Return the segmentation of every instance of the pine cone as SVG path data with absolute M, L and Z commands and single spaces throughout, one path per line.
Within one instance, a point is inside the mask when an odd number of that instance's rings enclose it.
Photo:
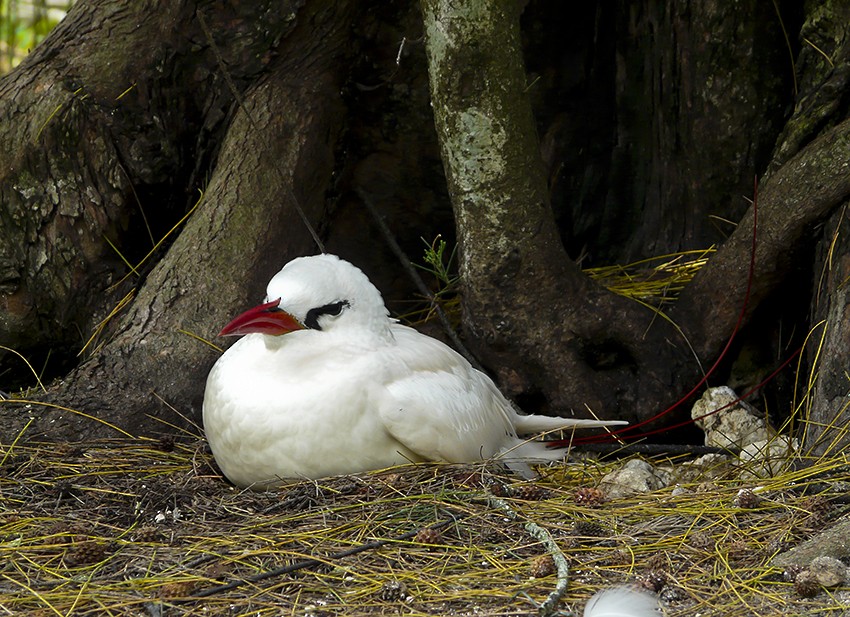
M 753 509 L 758 507 L 762 503 L 762 498 L 755 494 L 752 489 L 741 489 L 737 494 L 734 501 L 735 506 L 744 509 Z
M 198 580 L 192 579 L 194 580 L 180 580 L 167 583 L 159 589 L 159 596 L 162 598 L 179 598 L 191 596 L 194 592 L 198 590 L 200 586 Z
M 422 528 L 416 535 L 414 539 L 416 543 L 432 545 L 442 544 L 442 536 L 439 530 L 431 528 Z
M 831 517 L 835 510 L 835 504 L 823 495 L 813 495 L 805 500 L 800 504 L 803 509 L 808 511 L 813 523 L 821 524 Z
M 626 551 L 621 549 L 615 549 L 611 551 L 607 551 L 608 557 L 608 561 L 611 565 L 618 566 L 628 565 L 632 563 L 633 559 L 632 555 Z
M 55 496 L 60 500 L 68 499 L 78 497 L 80 493 L 79 489 L 74 486 L 70 480 L 64 479 L 60 479 L 54 483 L 54 484 L 50 489 L 51 494 Z
M 668 575 L 662 571 L 657 570 L 653 570 L 648 572 L 642 582 L 642 585 L 650 591 L 657 593 L 661 591 L 668 582 Z
M 491 494 L 496 497 L 500 497 L 502 498 L 511 496 L 511 490 L 504 484 L 500 482 L 496 481 L 492 481 L 488 483 L 487 487 Z
M 574 495 L 574 502 L 580 505 L 595 506 L 601 505 L 605 500 L 605 495 L 603 491 L 598 488 L 582 487 L 577 489 Z
M 138 542 L 149 543 L 156 543 L 161 542 L 166 538 L 160 529 L 151 525 L 147 525 L 137 528 L 133 536 L 133 539 Z
M 61 543 L 73 544 L 77 542 L 81 543 L 85 541 L 86 534 L 91 530 L 78 523 L 69 523 L 65 521 L 59 521 L 48 526 L 46 530 L 46 534 L 52 536 L 56 536 L 56 542 Z
M 577 536 L 600 537 L 607 535 L 609 531 L 606 527 L 596 522 L 585 520 L 574 521 L 572 528 L 572 534 Z
M 798 574 L 794 582 L 795 590 L 800 597 L 810 598 L 819 594 L 821 590 L 821 586 L 814 574 L 808 571 L 803 571 Z
M 549 576 L 556 572 L 556 568 L 554 560 L 550 554 L 545 554 L 537 557 L 532 561 L 530 569 L 532 578 L 541 578 Z
M 163 452 L 169 453 L 173 451 L 175 447 L 175 437 L 172 435 L 163 435 L 159 440 L 158 445 L 159 449 Z
M 657 552 L 648 558 L 645 564 L 648 569 L 652 571 L 660 571 L 668 567 L 670 561 L 666 552 Z
M 550 492 L 546 489 L 540 486 L 533 484 L 523 484 L 513 487 L 510 491 L 510 497 L 521 500 L 528 501 L 541 501 L 550 497 Z
M 65 560 L 68 565 L 75 566 L 88 565 L 102 561 L 107 558 L 111 551 L 109 547 L 104 543 L 93 541 L 84 541 L 73 546 L 71 550 L 67 553 Z
M 459 470 L 452 474 L 452 479 L 457 485 L 474 489 L 479 489 L 483 487 L 484 483 L 480 472 L 476 471 L 463 470 Z
M 379 592 L 379 597 L 386 602 L 393 602 L 404 601 L 409 595 L 408 590 L 405 584 L 399 581 L 393 580 L 384 583 Z
M 696 531 L 688 536 L 688 543 L 694 548 L 702 550 L 710 548 L 714 545 L 714 539 L 707 533 L 700 531 Z

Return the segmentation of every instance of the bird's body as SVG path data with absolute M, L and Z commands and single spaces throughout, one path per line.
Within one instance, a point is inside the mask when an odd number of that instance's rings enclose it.
M 489 378 L 445 344 L 390 319 L 379 292 L 358 268 L 330 254 L 294 259 L 268 284 L 267 304 L 242 314 L 224 329 L 223 334 L 247 334 L 220 357 L 208 377 L 204 403 L 204 425 L 210 445 L 221 470 L 235 485 L 266 489 L 288 478 L 314 478 L 365 471 L 408 462 L 428 461 L 473 462 L 500 457 L 521 473 L 530 473 L 526 461 L 554 460 L 563 455 L 539 442 L 524 441 L 519 436 L 574 426 L 598 426 L 609 423 L 518 414 Z

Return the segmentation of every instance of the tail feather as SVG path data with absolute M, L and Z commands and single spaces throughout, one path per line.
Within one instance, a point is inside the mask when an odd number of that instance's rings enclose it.
M 555 442 L 524 440 L 520 438 L 512 445 L 501 452 L 498 458 L 502 461 L 513 471 L 524 478 L 531 479 L 537 476 L 528 464 L 551 462 L 562 459 L 566 453 L 564 448 L 568 445 Z M 518 435 L 525 435 L 577 428 L 593 428 L 626 425 L 627 421 L 603 421 L 583 419 L 570 419 L 537 415 L 525 415 L 515 414 L 513 424 Z M 550 447 L 554 443 L 558 443 L 557 447 Z
M 533 479 L 538 475 L 531 469 L 530 464 L 551 462 L 563 459 L 566 453 L 565 449 L 551 449 L 547 447 L 546 442 L 536 441 L 527 441 L 517 444 L 508 450 L 503 451 L 498 458 L 510 469 L 525 479 Z
M 514 425 L 518 433 L 522 435 L 560 430 L 567 430 L 575 428 L 597 428 L 607 426 L 618 426 L 627 425 L 628 421 L 613 420 L 615 421 L 608 421 L 585 419 L 576 419 L 555 417 L 536 415 L 522 415 L 518 414 L 514 420 Z

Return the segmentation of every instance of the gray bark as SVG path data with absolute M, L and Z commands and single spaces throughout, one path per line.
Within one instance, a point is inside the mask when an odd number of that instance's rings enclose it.
M 519 15 L 499 2 L 458 3 L 428 0 L 422 2 L 435 122 L 455 214 L 461 254 L 465 324 L 475 348 L 487 365 L 498 367 L 501 382 L 513 394 L 541 389 L 556 410 L 586 415 L 586 406 L 605 417 L 637 418 L 638 388 L 625 384 L 623 373 L 632 375 L 641 349 L 635 342 L 653 319 L 649 311 L 592 285 L 565 253 L 557 236 L 525 81 L 519 42 Z M 529 362 L 523 372 L 511 356 Z M 647 381 L 667 381 L 668 376 L 658 374 Z
M 348 5 L 316 3 L 300 15 L 279 48 L 280 59 L 266 67 L 266 76 L 251 87 L 234 111 L 202 200 L 168 251 L 140 283 L 133 304 L 118 316 L 106 335 L 101 349 L 39 399 L 50 404 L 27 407 L 35 420 L 27 429 L 29 439 L 44 436 L 71 439 L 114 434 L 107 425 L 54 406 L 76 409 L 134 434 L 173 433 L 171 424 L 194 431 L 190 423 L 197 418 L 206 374 L 218 353 L 195 337 L 213 339 L 221 326 L 251 298 L 260 298 L 268 278 L 291 257 L 317 250 L 295 207 L 299 205 L 316 226 L 325 212 L 325 194 L 332 176 L 335 150 L 343 116 L 339 97 L 341 56 L 347 53 Z M 15 435 L 27 419 L 21 412 L 21 401 L 9 401 L 0 406 L 0 428 L 4 435 Z M 190 99 L 195 93 L 189 88 L 181 94 Z M 230 76 L 207 76 L 225 82 Z M 214 64 L 216 71 L 232 69 Z
M 752 290 L 743 323 L 781 285 L 808 233 L 850 194 L 847 128 L 843 123 L 817 137 L 798 152 L 779 165 L 759 190 L 760 221 L 753 277 L 748 269 L 752 250 L 753 212 L 746 213 L 729 239 L 685 291 L 670 314 L 681 334 L 648 311 L 589 285 L 550 232 L 552 218 L 519 55 L 518 15 L 496 2 L 449 3 L 438 0 L 422 0 L 435 121 L 455 213 L 461 247 L 465 324 L 475 347 L 489 365 L 501 370 L 502 383 L 514 386 L 515 392 L 543 391 L 545 400 L 562 410 L 581 411 L 586 405 L 604 417 L 647 419 L 662 409 L 699 380 L 701 366 L 713 363 L 735 329 L 750 281 Z M 682 125 L 667 126 L 674 136 L 668 142 L 705 139 L 717 131 L 708 109 L 727 94 L 719 89 L 700 115 L 681 115 Z M 730 113 L 742 106 L 749 110 L 736 121 L 751 125 L 749 94 L 731 96 Z M 655 178 L 657 186 L 681 186 L 690 171 L 681 169 L 676 175 Z M 717 153 L 705 148 L 687 160 L 717 159 Z M 685 41 L 677 40 L 681 61 L 689 50 Z M 684 201 L 685 216 L 701 213 Z M 677 79 L 687 82 L 685 70 Z

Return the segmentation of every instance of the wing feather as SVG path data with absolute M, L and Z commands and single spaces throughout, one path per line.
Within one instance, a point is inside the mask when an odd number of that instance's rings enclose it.
M 471 462 L 489 458 L 518 441 L 513 424 L 513 412 L 504 398 L 486 376 L 472 368 L 466 360 L 443 343 L 404 326 L 394 325 L 393 332 L 397 344 L 386 369 L 388 375 L 385 382 L 387 395 L 381 403 L 380 412 L 388 431 L 403 444 L 425 458 L 449 462 Z
M 541 442 L 523 442 L 520 436 L 568 428 L 581 428 L 628 424 L 621 421 L 601 421 L 518 414 L 488 376 L 473 368 L 463 357 L 443 343 L 407 327 L 395 324 L 392 329 L 395 340 L 392 351 L 384 356 L 385 389 L 378 407 L 387 430 L 399 442 L 426 459 L 450 462 L 473 462 L 503 455 L 505 460 L 555 460 L 563 456 L 563 451 L 547 449 Z M 508 463 L 525 476 L 529 473 L 527 465 Z

